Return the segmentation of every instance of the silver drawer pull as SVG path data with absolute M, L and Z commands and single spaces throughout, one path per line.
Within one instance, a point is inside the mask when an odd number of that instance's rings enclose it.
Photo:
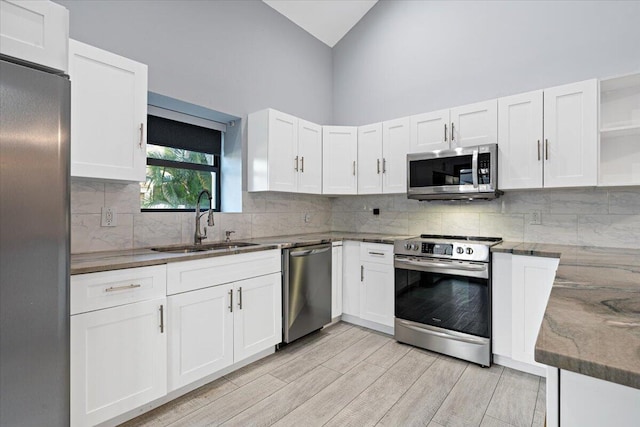
M 370 251 L 368 252 L 371 256 L 372 255 L 384 256 L 386 254 L 379 252 L 374 252 Z
M 126 290 L 138 288 L 142 287 L 141 286 L 140 284 L 129 284 L 131 285 L 126 285 L 122 286 L 114 287 L 113 286 L 105 289 L 105 292 L 109 292 Z

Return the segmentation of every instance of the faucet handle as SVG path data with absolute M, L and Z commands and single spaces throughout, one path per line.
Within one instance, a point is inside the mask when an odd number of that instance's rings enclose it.
M 229 241 L 231 237 L 231 234 L 236 232 L 234 231 L 225 231 L 225 236 L 227 241 Z
M 204 226 L 203 228 L 204 232 L 203 237 L 202 235 L 201 239 L 207 239 L 207 226 Z

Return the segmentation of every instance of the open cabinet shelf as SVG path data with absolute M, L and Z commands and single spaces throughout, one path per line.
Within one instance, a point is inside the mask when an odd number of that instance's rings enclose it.
M 640 185 L 640 73 L 626 76 L 600 81 L 600 140 L 599 175 L 598 185 L 603 186 L 617 186 Z

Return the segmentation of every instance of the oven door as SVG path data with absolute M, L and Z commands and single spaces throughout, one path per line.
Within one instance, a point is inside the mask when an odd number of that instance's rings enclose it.
M 490 291 L 489 268 L 487 263 L 470 262 L 439 259 L 408 257 L 396 255 L 394 263 L 395 267 L 395 317 L 399 319 L 484 338 L 490 338 Z

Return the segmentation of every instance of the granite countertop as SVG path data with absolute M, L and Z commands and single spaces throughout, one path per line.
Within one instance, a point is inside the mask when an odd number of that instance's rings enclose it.
M 255 243 L 256 246 L 241 247 L 230 249 L 224 249 L 190 253 L 179 253 L 159 252 L 146 248 L 127 250 L 88 253 L 71 255 L 71 262 L 70 271 L 71 275 L 163 264 L 167 263 L 200 259 L 274 249 L 289 248 L 347 240 L 389 244 L 393 244 L 394 240 L 409 237 L 382 234 L 366 233 L 347 233 L 332 232 L 330 233 L 318 233 L 284 236 L 277 236 L 261 238 L 238 240 L 244 242 Z
M 535 347 L 535 359 L 541 363 L 639 389 L 640 385 L 640 250 L 630 249 L 571 246 L 506 242 L 491 249 L 495 252 L 506 252 L 518 255 L 528 255 L 561 258 Z

